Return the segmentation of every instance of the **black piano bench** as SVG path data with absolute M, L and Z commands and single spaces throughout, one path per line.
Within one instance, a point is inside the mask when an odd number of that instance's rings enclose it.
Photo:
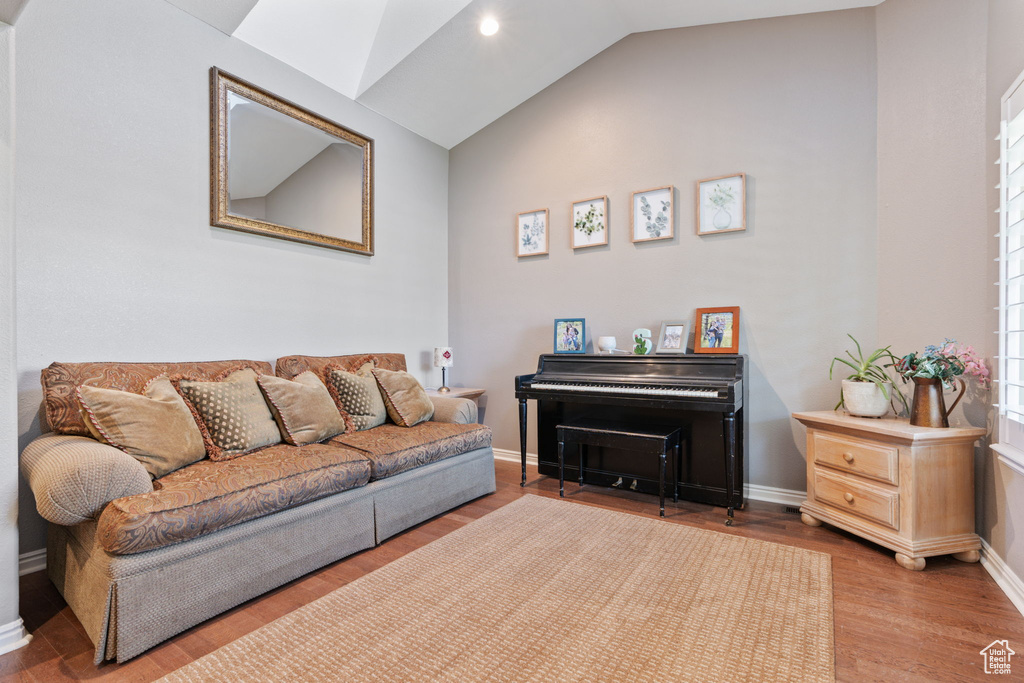
M 665 486 L 666 460 L 669 452 L 673 452 L 673 501 L 678 503 L 678 475 L 681 463 L 681 428 L 668 426 L 664 427 L 653 426 L 631 427 L 612 422 L 592 420 L 569 423 L 556 426 L 560 497 L 564 497 L 564 452 L 566 444 L 577 445 L 579 457 L 579 486 L 584 485 L 585 455 L 585 446 L 605 447 L 628 450 L 638 454 L 656 456 L 660 459 L 659 472 L 660 516 L 665 517 Z

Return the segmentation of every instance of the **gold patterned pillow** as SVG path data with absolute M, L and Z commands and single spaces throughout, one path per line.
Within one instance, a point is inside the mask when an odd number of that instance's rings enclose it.
M 182 394 L 191 407 L 203 434 L 207 452 L 211 460 L 226 460 L 282 442 L 281 433 L 257 383 L 257 374 L 251 368 L 234 371 L 221 381 L 207 382 L 180 380 L 178 385 Z
M 141 394 L 84 385 L 77 387 L 77 394 L 86 426 L 96 439 L 124 451 L 139 460 L 154 479 L 202 459 L 206 454 L 202 435 L 186 403 L 176 391 L 167 376 L 159 376 L 148 383 Z
M 388 414 L 376 380 L 373 375 L 374 365 L 372 361 L 365 363 L 354 373 L 330 366 L 327 368 L 326 375 L 330 392 L 339 410 L 349 415 L 354 428 L 359 431 L 370 429 L 385 423 Z
M 411 427 L 421 422 L 428 420 L 433 416 L 434 408 L 432 403 L 423 388 L 415 377 L 407 372 L 378 369 L 372 371 L 380 387 L 388 415 L 397 424 L 404 427 Z
M 259 385 L 268 401 L 286 442 L 298 446 L 323 441 L 346 431 L 346 423 L 323 382 L 312 371 L 304 371 L 291 380 L 263 374 L 258 378 Z

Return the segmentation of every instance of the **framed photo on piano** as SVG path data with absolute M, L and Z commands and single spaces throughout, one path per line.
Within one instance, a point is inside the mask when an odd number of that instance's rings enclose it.
M 664 321 L 662 323 L 655 354 L 685 354 L 688 340 L 688 321 Z
M 695 318 L 695 330 L 694 353 L 711 353 L 734 354 L 738 353 L 739 329 L 739 321 L 740 311 L 739 307 L 722 307 L 718 308 L 702 308 L 696 309 Z
M 585 319 L 581 318 L 555 319 L 554 324 L 554 354 L 586 354 L 586 330 Z

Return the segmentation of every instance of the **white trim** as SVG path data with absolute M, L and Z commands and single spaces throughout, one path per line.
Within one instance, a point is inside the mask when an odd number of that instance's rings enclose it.
M 13 651 L 28 644 L 32 637 L 25 629 L 21 618 L 19 617 L 16 621 L 0 626 L 0 655 Z
M 1009 468 L 1019 474 L 1024 475 L 1024 451 L 1012 446 L 1007 443 L 996 443 L 989 446 L 997 455 L 999 460 L 1005 464 Z
M 1018 576 L 1013 571 L 985 540 L 981 538 L 981 554 L 980 563 L 988 572 L 1017 609 L 1024 615 L 1024 581 Z
M 19 554 L 19 577 L 32 573 L 44 570 L 46 567 L 46 548 Z
M 744 498 L 747 499 L 793 506 L 800 506 L 806 499 L 806 491 L 792 490 L 752 484 L 746 484 L 744 488 Z M 520 452 L 512 450 L 493 448 L 495 460 L 509 461 L 521 464 L 521 456 Z M 537 454 L 527 453 L 527 465 L 537 466 Z

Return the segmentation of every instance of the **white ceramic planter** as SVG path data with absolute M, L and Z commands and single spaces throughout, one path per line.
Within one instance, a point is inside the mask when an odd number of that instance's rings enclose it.
M 862 417 L 882 417 L 890 410 L 890 403 L 881 390 L 873 382 L 861 382 L 849 380 L 842 380 L 842 390 L 844 406 L 851 415 Z M 893 388 L 891 383 L 886 383 L 885 387 L 890 397 Z

